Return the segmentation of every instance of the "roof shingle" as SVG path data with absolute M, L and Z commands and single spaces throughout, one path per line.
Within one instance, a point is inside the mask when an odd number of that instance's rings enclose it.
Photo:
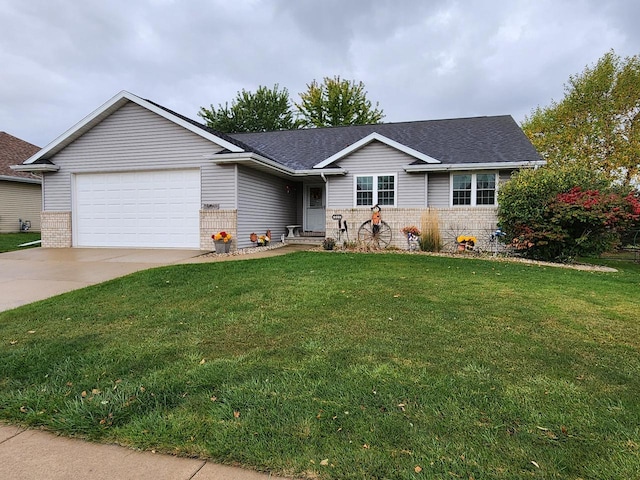
M 529 140 L 510 115 L 499 116 L 420 121 L 410 122 L 308 129 L 253 133 L 230 134 L 231 137 L 272 159 L 292 169 L 309 169 L 374 132 L 434 158 L 445 164 L 488 163 L 537 161 L 542 159 Z
M 39 177 L 27 172 L 17 172 L 11 169 L 10 166 L 20 164 L 40 150 L 41 148 L 4 132 L 0 132 L 0 176 L 5 176 L 30 179 L 39 179 Z

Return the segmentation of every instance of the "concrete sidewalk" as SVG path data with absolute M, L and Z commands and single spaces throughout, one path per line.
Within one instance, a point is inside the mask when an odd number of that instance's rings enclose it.
M 102 445 L 56 436 L 48 432 L 36 430 L 25 430 L 17 427 L 0 424 L 0 479 L 15 480 L 64 480 L 82 478 L 98 480 L 262 480 L 282 478 L 239 468 L 219 465 L 200 460 L 136 451 L 114 445 Z

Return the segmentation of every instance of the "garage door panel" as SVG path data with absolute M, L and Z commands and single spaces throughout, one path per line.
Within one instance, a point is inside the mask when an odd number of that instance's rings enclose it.
M 199 248 L 200 171 L 195 169 L 180 171 L 133 172 L 96 174 L 77 174 L 75 184 L 75 243 L 79 246 L 149 247 Z

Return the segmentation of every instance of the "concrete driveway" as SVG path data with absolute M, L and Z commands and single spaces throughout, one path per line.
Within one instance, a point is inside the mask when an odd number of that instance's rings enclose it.
M 181 263 L 189 263 L 189 260 L 199 256 L 204 252 L 198 250 L 120 249 L 82 248 L 56 249 L 35 248 L 0 254 L 0 312 L 39 300 L 142 270 L 160 266 Z

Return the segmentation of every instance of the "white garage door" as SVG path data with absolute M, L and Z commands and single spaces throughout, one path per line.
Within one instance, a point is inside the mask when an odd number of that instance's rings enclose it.
M 138 247 L 169 248 L 199 248 L 200 170 L 180 170 L 176 171 L 164 171 L 86 174 L 77 174 L 75 178 L 74 213 L 74 245 L 84 247 Z

